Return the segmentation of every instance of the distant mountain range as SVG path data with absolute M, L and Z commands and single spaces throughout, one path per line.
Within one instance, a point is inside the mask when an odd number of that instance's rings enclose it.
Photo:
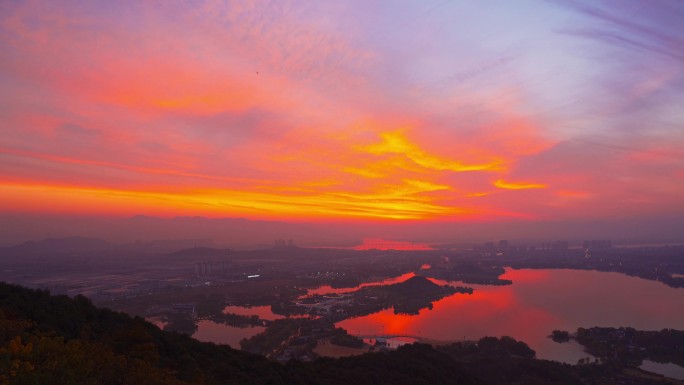
M 81 237 L 67 237 L 65 238 L 49 238 L 39 241 L 28 241 L 15 246 L 0 248 L 0 256 L 5 255 L 32 254 L 37 254 L 54 253 L 58 254 L 75 253 L 89 252 L 107 250 L 113 248 L 112 244 L 101 239 Z
M 207 247 L 194 247 L 192 248 L 184 249 L 169 253 L 168 256 L 179 257 L 222 257 L 232 253 L 234 250 L 225 248 L 226 249 Z
M 189 254 L 197 256 L 217 256 L 224 255 L 231 249 L 220 249 L 197 245 L 211 245 L 211 240 L 203 239 L 157 240 L 146 242 L 122 243 L 112 243 L 101 239 L 75 236 L 60 238 L 49 238 L 38 241 L 28 241 L 17 245 L 0 248 L 0 257 L 55 255 L 81 254 L 120 251 L 133 251 L 153 253 L 170 253 L 177 256 Z
M 104 239 L 110 242 L 121 244 L 141 243 L 150 244 L 161 240 L 167 244 L 172 240 L 181 240 L 184 244 L 175 246 L 176 249 L 203 246 L 225 245 L 232 248 L 253 249 L 271 247 L 276 239 L 293 239 L 296 243 L 314 246 L 353 246 L 361 243 L 361 237 L 365 235 L 362 231 L 340 230 L 337 226 L 331 225 L 288 223 L 275 221 L 252 220 L 241 218 L 178 217 L 166 218 L 146 216 L 138 216 L 126 218 L 116 217 L 105 217 L 27 216 L 2 215 L 0 219 L 0 245 L 12 246 L 25 241 L 51 238 L 55 239 L 76 237 Z M 196 245 L 187 240 L 198 241 Z

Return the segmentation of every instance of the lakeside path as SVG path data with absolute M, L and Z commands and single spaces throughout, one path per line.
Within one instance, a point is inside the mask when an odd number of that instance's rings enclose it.
M 319 341 L 317 346 L 312 350 L 317 354 L 324 357 L 336 358 L 363 354 L 370 351 L 371 345 L 366 344 L 362 347 L 359 348 L 336 345 L 326 339 Z M 458 341 L 439 340 L 420 337 L 416 336 L 396 335 L 364 335 L 362 336 L 357 336 L 358 338 L 369 339 L 375 339 L 379 338 L 386 339 L 405 337 L 412 338 L 421 343 L 432 345 L 433 347 L 447 345 L 457 342 Z

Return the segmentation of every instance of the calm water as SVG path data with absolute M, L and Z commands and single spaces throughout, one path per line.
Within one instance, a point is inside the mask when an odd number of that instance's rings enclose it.
M 675 379 L 684 380 L 684 367 L 679 366 L 675 364 L 670 363 L 664 364 L 651 361 L 645 359 L 640 367 L 641 369 L 652 372 L 661 374 Z
M 416 336 L 437 340 L 453 341 L 466 339 L 472 340 L 487 336 L 499 336 L 508 335 L 526 342 L 536 351 L 538 357 L 572 363 L 588 355 L 574 342 L 558 344 L 547 337 L 553 329 L 574 331 L 579 327 L 603 326 L 608 327 L 628 326 L 644 330 L 659 330 L 663 328 L 684 329 L 684 289 L 673 289 L 658 282 L 645 280 L 615 273 L 573 270 L 516 270 L 508 269 L 502 278 L 512 280 L 514 284 L 507 286 L 493 286 L 471 285 L 475 290 L 472 295 L 457 294 L 435 302 L 432 310 L 424 309 L 417 315 L 395 315 L 391 309 L 366 316 L 342 321 L 336 325 L 356 335 L 379 335 L 386 334 Z
M 225 314 L 230 313 L 247 316 L 257 315 L 260 319 L 267 320 L 274 320 L 284 318 L 284 316 L 273 313 L 270 306 L 255 306 L 251 307 L 233 306 L 225 306 L 223 313 Z
M 242 328 L 216 323 L 210 320 L 203 320 L 198 322 L 198 330 L 192 335 L 195 339 L 206 342 L 211 342 L 219 344 L 226 344 L 236 349 L 240 349 L 239 343 L 242 339 L 249 338 L 264 331 L 266 327 L 256 326 Z M 231 306 L 226 306 L 223 312 L 248 316 L 257 315 L 262 319 L 267 320 L 273 320 L 285 317 L 273 313 L 270 306 L 255 306 L 251 307 Z
M 407 273 L 400 276 L 390 278 L 382 280 L 371 282 L 363 283 L 355 287 L 347 288 L 334 288 L 328 285 L 326 285 L 311 289 L 307 290 L 307 294 L 301 298 L 317 294 L 336 294 L 347 293 L 352 292 L 364 287 L 372 286 L 389 285 L 399 283 L 404 281 L 414 276 L 414 273 Z
M 198 327 L 192 337 L 200 341 L 228 345 L 235 349 L 240 349 L 239 341 L 243 339 L 251 337 L 264 331 L 266 327 L 254 327 L 240 328 L 214 322 L 210 320 L 202 320 L 196 323 Z M 244 315 L 250 315 L 257 314 L 263 319 L 269 319 L 284 318 L 271 312 L 269 306 L 254 307 L 250 308 L 243 307 L 229 306 L 223 311 Z M 162 329 L 167 324 L 159 317 L 149 317 L 145 319 Z M 274 318 L 268 318 L 271 314 Z
M 417 315 L 395 315 L 391 309 L 337 323 L 351 334 L 364 336 L 383 335 L 405 336 L 389 340 L 403 343 L 412 336 L 441 341 L 475 340 L 485 336 L 499 336 L 508 335 L 528 343 L 537 353 L 537 357 L 575 364 L 580 359 L 588 356 L 575 341 L 559 344 L 547 337 L 553 329 L 574 331 L 579 327 L 603 326 L 608 327 L 628 326 L 644 330 L 659 330 L 665 328 L 684 329 L 684 289 L 673 289 L 661 283 L 615 273 L 575 270 L 519 270 L 507 269 L 502 278 L 512 280 L 514 284 L 506 286 L 468 285 L 476 289 L 472 295 L 457 294 L 435 302 L 432 310 L 424 309 Z M 199 340 L 225 344 L 239 349 L 239 341 L 262 332 L 264 327 L 237 328 L 202 320 L 193 336 Z M 355 288 L 337 289 L 325 286 L 310 290 L 307 295 L 347 292 L 366 286 L 397 283 L 413 277 L 413 272 L 401 276 L 361 285 Z M 283 318 L 272 312 L 269 306 L 245 307 L 229 306 L 223 311 L 246 315 L 258 315 L 263 319 Z M 672 364 L 664 365 L 645 361 L 642 369 L 681 379 L 684 368 Z
M 212 342 L 218 344 L 226 344 L 235 349 L 240 349 L 239 341 L 243 339 L 251 337 L 262 332 L 267 328 L 263 327 L 254 327 L 240 328 L 231 326 L 224 324 L 219 324 L 209 320 L 204 320 L 197 322 L 198 330 L 191 336 L 199 341 L 208 342 Z

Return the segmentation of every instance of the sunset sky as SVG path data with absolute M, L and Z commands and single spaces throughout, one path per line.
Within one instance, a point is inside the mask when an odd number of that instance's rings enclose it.
M 241 218 L 298 223 L 395 223 L 612 221 L 684 216 L 684 3 L 679 1 L 333 1 L 9 1 L 0 2 L 0 215 L 55 215 Z

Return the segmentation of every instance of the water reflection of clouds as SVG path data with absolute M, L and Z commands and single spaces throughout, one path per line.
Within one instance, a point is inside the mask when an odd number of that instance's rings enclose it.
M 262 332 L 267 328 L 263 327 L 254 327 L 240 328 L 218 323 L 208 320 L 202 320 L 197 323 L 198 328 L 192 337 L 200 341 L 207 342 L 212 342 L 218 344 L 226 344 L 236 349 L 240 348 L 239 342 L 243 339 L 251 337 Z
M 684 299 L 684 291 L 668 287 L 659 282 L 645 280 L 616 273 L 574 270 L 508 270 L 502 278 L 513 280 L 513 284 L 506 286 L 490 286 L 476 285 L 472 295 L 456 294 L 434 303 L 433 309 L 423 309 L 416 315 L 396 315 L 389 309 L 363 317 L 346 320 L 336 324 L 352 333 L 368 335 L 381 333 L 420 336 L 431 339 L 444 341 L 508 335 L 526 342 L 542 357 L 575 363 L 582 350 L 576 346 L 558 346 L 547 337 L 553 329 L 575 330 L 579 327 L 604 326 L 620 327 L 627 326 L 648 330 L 684 327 L 684 309 L 680 306 Z
M 394 277 L 378 281 L 369 282 L 363 283 L 359 285 L 354 287 L 338 288 L 334 288 L 329 285 L 322 286 L 312 289 L 307 290 L 307 294 L 302 297 L 305 297 L 317 294 L 321 295 L 330 294 L 340 294 L 352 292 L 364 287 L 372 286 L 389 285 L 405 281 L 410 278 L 414 277 L 416 274 L 412 272 L 396 277 Z
M 251 307 L 233 306 L 225 306 L 223 313 L 226 314 L 231 313 L 246 316 L 258 315 L 260 319 L 267 320 L 273 320 L 277 319 L 284 318 L 283 316 L 275 314 L 272 310 L 270 306 L 255 306 Z

